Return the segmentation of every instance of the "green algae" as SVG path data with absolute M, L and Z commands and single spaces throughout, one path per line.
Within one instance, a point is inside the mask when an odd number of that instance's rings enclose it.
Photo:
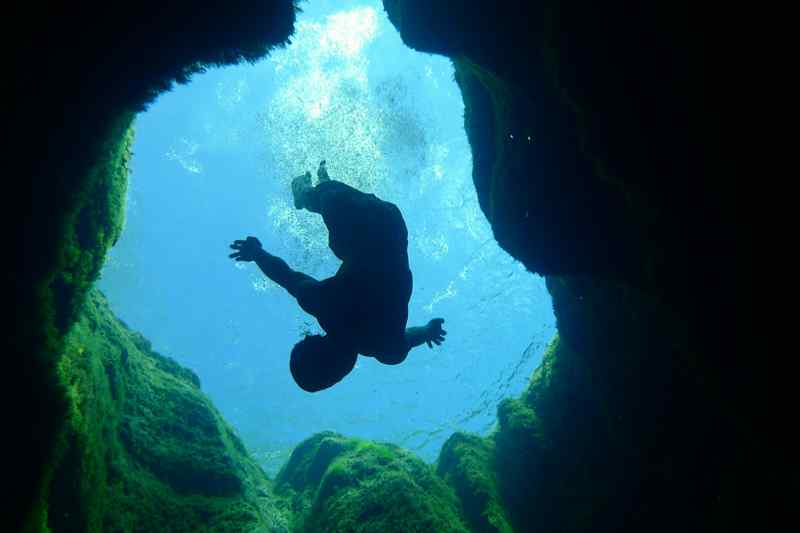
M 276 479 L 276 491 L 294 515 L 293 531 L 403 532 L 463 532 L 467 530 L 459 510 L 459 504 L 453 492 L 432 468 L 410 453 L 392 444 L 377 443 L 349 438 L 330 432 L 315 435 L 298 446 Z
M 55 368 L 64 348 L 64 338 L 80 313 L 83 302 L 122 226 L 133 118 L 159 94 L 209 67 L 257 60 L 273 48 L 289 41 L 297 7 L 292 0 L 220 8 L 180 1 L 157 7 L 109 4 L 54 5 L 45 11 L 20 4 L 12 14 L 22 31 L 9 44 L 11 67 L 4 93 L 6 131 L 13 135 L 6 169 L 16 185 L 9 197 L 15 199 L 5 212 L 12 227 L 8 248 L 14 250 L 16 260 L 9 263 L 15 315 L 9 326 L 12 355 L 8 356 L 10 384 L 2 388 L 9 399 L 26 407 L 12 412 L 8 422 L 18 437 L 8 444 L 15 459 L 13 476 L 20 480 L 8 501 L 9 506 L 20 511 L 3 518 L 3 529 L 41 531 L 48 519 L 48 486 L 60 459 L 57 446 L 68 406 Z
M 455 489 L 473 531 L 582 531 L 596 527 L 603 530 L 610 519 L 604 514 L 610 506 L 608 491 L 600 489 L 617 478 L 611 470 L 599 470 L 603 467 L 615 468 L 617 458 L 613 455 L 602 457 L 610 443 L 625 446 L 610 437 L 613 429 L 611 414 L 600 401 L 603 387 L 593 391 L 591 381 L 577 354 L 569 349 L 557 335 L 550 343 L 528 386 L 518 398 L 506 398 L 498 406 L 498 422 L 495 430 L 488 438 L 456 433 L 444 445 L 438 461 L 438 472 Z M 584 430 L 591 431 L 595 435 L 597 450 L 585 449 Z M 593 479 L 601 473 L 607 477 L 602 483 Z M 598 402 L 594 410 L 585 409 L 590 402 Z
M 437 462 L 437 472 L 455 491 L 460 501 L 462 509 L 472 531 L 479 533 L 511 533 L 512 530 L 497 487 L 496 473 L 492 467 L 495 453 L 494 444 L 491 440 L 463 433 L 455 433 L 444 443 Z
M 18 331 L 17 341 L 33 347 L 32 354 L 23 359 L 26 368 L 24 374 L 35 378 L 40 385 L 34 389 L 39 393 L 32 403 L 39 404 L 38 413 L 46 418 L 41 425 L 33 426 L 37 446 L 33 448 L 39 456 L 40 482 L 36 490 L 38 495 L 24 527 L 25 531 L 39 531 L 47 521 L 48 502 L 45 492 L 60 456 L 52 444 L 58 441 L 68 403 L 63 395 L 63 388 L 53 363 L 56 354 L 63 351 L 63 336 L 75 320 L 91 286 L 98 277 L 108 251 L 118 238 L 124 225 L 124 207 L 134 131 L 132 126 L 133 114 L 127 112 L 111 125 L 104 142 L 89 148 L 93 162 L 83 178 L 81 188 L 72 192 L 65 200 L 64 219 L 60 235 L 53 237 L 58 249 L 46 251 L 50 262 L 31 288 L 32 299 L 19 312 L 32 315 Z
M 571 360 L 573 356 L 558 334 L 547 348 L 540 365 L 535 371 L 527 388 L 519 398 L 503 400 L 498 408 L 498 427 L 492 438 L 496 445 L 496 453 L 492 461 L 498 477 L 498 485 L 508 512 L 518 531 L 538 530 L 581 531 L 594 526 L 603 529 L 599 514 L 595 508 L 605 504 L 606 496 L 601 488 L 603 483 L 592 483 L 590 459 L 595 458 L 591 449 L 585 446 L 583 430 L 594 429 L 593 424 L 605 420 L 604 415 L 597 416 L 598 410 L 580 412 L 575 406 L 584 407 L 581 397 L 598 401 L 589 388 L 589 380 L 572 372 L 583 369 Z M 603 436 L 596 432 L 598 451 L 602 449 Z
M 53 531 L 71 530 L 92 531 L 286 531 L 286 519 L 274 504 L 269 480 L 250 457 L 233 429 L 226 423 L 200 389 L 198 377 L 171 360 L 154 352 L 140 335 L 127 329 L 111 312 L 100 292 L 91 292 L 82 313 L 66 340 L 66 350 L 57 367 L 68 398 L 67 429 L 62 438 L 61 461 L 52 481 L 49 499 L 48 522 Z

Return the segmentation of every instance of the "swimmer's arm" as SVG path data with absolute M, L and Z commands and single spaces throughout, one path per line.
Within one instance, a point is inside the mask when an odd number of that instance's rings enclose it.
M 284 285 L 274 278 L 279 277 L 284 277 L 283 274 L 290 270 L 288 266 L 283 260 L 266 252 L 257 238 L 251 236 L 243 240 L 237 240 L 232 243 L 230 248 L 236 251 L 228 256 L 238 262 L 255 262 L 266 276 L 282 285 Z
M 443 342 L 446 331 L 441 328 L 445 319 L 437 318 L 431 320 L 428 324 L 424 326 L 407 328 L 405 332 L 405 339 L 406 345 L 409 350 L 425 343 L 432 349 L 432 343 L 438 346 Z
M 428 336 L 427 333 L 427 326 L 422 326 L 420 327 L 413 327 L 405 329 L 405 339 L 406 345 L 409 350 L 422 344 L 425 343 Z
M 237 240 L 229 247 L 235 251 L 228 256 L 238 262 L 255 262 L 266 276 L 295 296 L 301 284 L 310 282 L 317 283 L 316 280 L 305 274 L 292 270 L 284 260 L 265 251 L 257 238 L 251 236 L 244 240 Z

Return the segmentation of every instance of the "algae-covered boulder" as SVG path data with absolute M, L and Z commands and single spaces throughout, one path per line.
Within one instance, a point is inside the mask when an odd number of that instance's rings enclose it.
M 195 374 L 152 350 L 149 343 L 139 334 L 131 331 L 113 315 L 101 293 L 92 290 L 77 323 L 67 339 L 67 348 L 57 368 L 65 388 L 69 406 L 67 428 L 62 444 L 60 465 L 52 480 L 47 517 L 50 531 L 93 531 L 102 532 L 165 531 L 201 532 L 206 531 L 286 531 L 286 521 L 275 507 L 269 480 L 247 453 L 240 440 L 202 392 Z
M 299 531 L 384 532 L 463 532 L 468 531 L 460 515 L 458 503 L 451 489 L 437 476 L 432 467 L 397 446 L 347 438 L 331 432 L 324 432 L 315 435 L 298 446 L 276 479 L 276 490 L 285 500 L 295 514 L 294 529 Z
M 603 399 L 604 387 L 602 383 L 592 383 L 585 369 L 557 335 L 549 345 L 527 388 L 519 398 L 506 398 L 498 407 L 498 427 L 490 439 L 495 445 L 495 453 L 491 459 L 491 468 L 497 475 L 499 491 L 506 509 L 517 531 L 614 531 L 609 522 L 621 527 L 622 515 L 617 515 L 614 507 L 609 511 L 608 499 L 613 496 L 613 487 L 618 478 L 616 470 L 624 464 L 618 459 L 630 450 L 621 444 L 615 454 L 610 448 L 614 441 L 609 439 L 609 432 L 615 425 Z
M 623 487 L 627 472 L 624 460 L 634 458 L 633 441 L 620 440 L 624 423 L 612 415 L 607 402 L 608 384 L 594 381 L 578 355 L 567 347 L 557 334 L 548 347 L 526 390 L 517 398 L 506 398 L 498 406 L 498 424 L 493 434 L 486 438 L 456 433 L 444 445 L 438 460 L 438 472 L 456 491 L 472 530 L 484 532 L 529 531 L 611 531 L 624 529 L 628 516 L 618 512 L 615 489 Z
M 479 533 L 511 533 L 513 530 L 510 525 L 497 488 L 496 476 L 493 467 L 494 448 L 492 440 L 462 433 L 455 433 L 444 444 L 438 459 L 437 472 L 449 484 L 453 487 L 460 500 L 464 514 L 472 531 Z

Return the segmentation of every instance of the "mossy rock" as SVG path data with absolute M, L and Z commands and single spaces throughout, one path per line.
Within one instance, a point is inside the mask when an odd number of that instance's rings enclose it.
M 292 0 L 217 5 L 177 0 L 173 2 L 52 4 L 44 11 L 32 5 L 16 4 L 8 16 L 19 30 L 9 37 L 10 69 L 3 82 L 4 151 L 4 176 L 13 177 L 4 191 L 11 200 L 4 211 L 8 250 L 15 250 L 14 261 L 7 262 L 14 312 L 5 336 L 9 340 L 3 402 L 20 406 L 7 417 L 6 425 L 16 438 L 6 441 L 9 456 L 14 458 L 7 476 L 17 480 L 5 499 L 9 510 L 0 521 L 0 530 L 40 531 L 47 520 L 49 484 L 58 465 L 57 449 L 68 407 L 54 369 L 64 349 L 64 339 L 77 318 L 107 254 L 122 230 L 134 116 L 161 94 L 207 68 L 261 59 L 270 49 L 287 43 L 295 21 L 296 3 Z
M 459 510 L 459 505 L 453 492 L 431 467 L 410 453 L 394 445 L 347 438 L 331 432 L 324 432 L 316 435 L 300 444 L 276 479 L 276 490 L 285 500 L 295 514 L 294 529 L 298 531 L 387 532 L 468 532 Z
M 510 525 L 501 501 L 497 487 L 496 476 L 493 467 L 494 446 L 492 440 L 473 435 L 455 433 L 444 444 L 438 459 L 437 472 L 449 484 L 453 487 L 461 502 L 463 512 L 468 521 L 472 531 L 479 533 L 511 533 L 513 530 Z
M 286 531 L 288 522 L 276 507 L 269 480 L 249 455 L 233 429 L 227 424 L 200 389 L 198 377 L 169 358 L 151 351 L 148 343 L 113 316 L 103 296 L 96 290 L 90 292 L 79 320 L 67 338 L 67 348 L 57 368 L 68 399 L 67 430 L 62 441 L 59 466 L 52 481 L 47 515 L 50 531 L 104 531 L 117 532 L 142 531 Z

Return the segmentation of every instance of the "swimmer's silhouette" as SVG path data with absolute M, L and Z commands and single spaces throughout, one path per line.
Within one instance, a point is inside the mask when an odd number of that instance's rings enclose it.
M 352 370 L 359 354 L 374 357 L 384 364 L 400 364 L 411 349 L 424 343 L 440 345 L 444 339 L 443 318 L 432 319 L 426 326 L 406 328 L 412 281 L 407 252 L 407 229 L 399 209 L 393 204 L 329 178 L 324 160 L 317 171 L 319 183 L 313 188 L 310 171 L 294 179 L 292 185 L 295 207 L 321 214 L 329 232 L 329 247 L 343 263 L 335 276 L 320 281 L 292 269 L 281 259 L 266 252 L 255 237 L 235 241 L 230 247 L 236 251 L 229 256 L 237 261 L 255 261 L 265 275 L 283 287 L 296 298 L 302 309 L 315 317 L 328 335 L 308 335 L 293 347 L 290 358 L 290 370 L 297 384 L 306 391 L 313 392 L 333 386 Z

